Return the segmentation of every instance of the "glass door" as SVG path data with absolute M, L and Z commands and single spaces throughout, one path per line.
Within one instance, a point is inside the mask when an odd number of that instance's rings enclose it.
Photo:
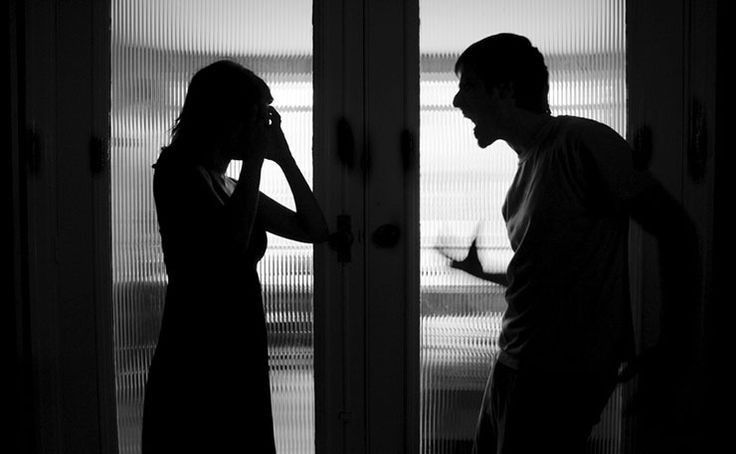
M 512 255 L 500 209 L 517 166 L 517 156 L 505 143 L 499 142 L 484 150 L 479 149 L 472 134 L 472 124 L 451 104 L 459 83 L 454 71 L 455 60 L 467 46 L 491 34 L 509 32 L 527 36 L 545 57 L 550 74 L 550 104 L 553 115 L 576 115 L 600 120 L 626 137 L 625 1 L 621 0 L 568 0 L 557 2 L 538 0 L 464 0 L 460 1 L 420 0 L 420 212 L 421 250 L 420 289 L 421 351 L 420 355 L 421 397 L 421 454 L 469 453 L 484 387 L 497 350 L 496 341 L 506 306 L 503 287 L 470 275 L 451 265 L 466 260 L 472 245 L 485 273 L 504 273 Z M 592 437 L 590 452 L 619 453 L 622 441 L 621 389 L 613 397 Z
M 458 83 L 452 68 L 459 53 L 473 41 L 504 30 L 526 35 L 546 54 L 551 78 L 550 102 L 554 115 L 571 114 L 598 119 L 625 135 L 626 113 L 623 0 L 568 0 L 564 2 L 493 0 L 372 2 L 351 0 L 291 1 L 186 0 L 178 1 L 112 0 L 112 203 L 116 388 L 120 452 L 134 453 L 138 451 L 143 386 L 158 332 L 166 282 L 151 191 L 152 166 L 183 101 L 187 83 L 195 70 L 222 56 L 235 59 L 262 76 L 271 87 L 296 159 L 323 202 L 331 231 L 346 233 L 330 247 L 312 248 L 273 237 L 259 269 L 268 321 L 272 395 L 278 453 L 329 452 L 388 452 L 399 446 L 405 451 L 438 454 L 468 452 L 504 306 L 503 289 L 450 266 L 451 260 L 463 261 L 473 240 L 485 272 L 503 272 L 511 254 L 499 209 L 516 165 L 514 153 L 502 143 L 482 151 L 475 146 L 470 127 L 451 104 Z M 621 394 L 617 391 L 594 434 L 592 450 L 615 453 L 621 444 Z M 262 190 L 286 205 L 292 205 L 286 185 L 276 168 L 265 166 Z M 314 306 L 314 290 L 326 296 Z
M 253 70 L 269 84 L 295 159 L 310 183 L 312 179 L 312 1 L 274 1 L 196 0 L 174 1 L 112 0 L 111 17 L 111 76 L 112 80 L 111 135 L 114 342 L 119 452 L 139 453 L 143 392 L 147 371 L 157 340 L 165 292 L 166 278 L 152 194 L 152 167 L 162 146 L 167 143 L 170 129 L 182 105 L 188 82 L 196 70 L 217 59 L 230 58 Z M 270 235 L 268 252 L 259 264 L 269 336 L 269 359 L 275 436 L 279 454 L 314 452 L 313 247 Z M 284 205 L 294 208 L 288 186 L 275 164 L 265 162 L 261 190 Z M 235 177 L 239 169 L 234 164 L 228 172 Z

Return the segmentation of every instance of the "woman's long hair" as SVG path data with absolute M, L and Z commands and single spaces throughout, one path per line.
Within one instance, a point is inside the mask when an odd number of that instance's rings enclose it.
M 220 146 L 229 136 L 238 124 L 247 120 L 254 106 L 270 104 L 273 99 L 266 83 L 250 70 L 231 60 L 221 60 L 210 64 L 197 71 L 190 82 L 182 109 L 171 130 L 171 140 L 169 145 L 163 148 L 160 159 L 167 155 L 172 155 L 189 160 L 199 161 L 205 153 L 210 153 L 214 147 Z

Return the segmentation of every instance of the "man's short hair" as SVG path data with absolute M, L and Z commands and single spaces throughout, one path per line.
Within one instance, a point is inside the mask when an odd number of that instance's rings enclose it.
M 541 53 L 526 37 L 509 33 L 502 33 L 487 37 L 471 45 L 461 54 L 456 63 L 455 70 L 456 74 L 460 74 L 465 68 L 471 68 L 483 81 L 488 89 L 509 83 L 513 88 L 514 98 L 518 107 L 537 113 L 549 114 L 550 110 L 548 101 L 549 83 L 548 71 Z

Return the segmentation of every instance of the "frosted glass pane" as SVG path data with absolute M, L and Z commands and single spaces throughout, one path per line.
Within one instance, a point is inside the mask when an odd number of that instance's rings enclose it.
M 626 114 L 624 0 L 566 0 L 551 2 L 543 0 L 420 0 L 420 102 L 421 362 L 421 453 L 426 454 L 469 453 L 485 382 L 496 351 L 502 313 L 506 307 L 503 287 L 475 278 L 449 266 L 450 259 L 463 260 L 475 238 L 479 257 L 485 272 L 504 273 L 512 254 L 500 209 L 517 166 L 517 156 L 505 143 L 497 143 L 482 151 L 478 146 L 472 132 L 472 124 L 451 104 L 459 83 L 453 69 L 457 57 L 470 44 L 491 34 L 509 32 L 526 35 L 544 54 L 550 73 L 550 103 L 553 115 L 576 115 L 595 119 L 607 124 L 625 136 Z M 618 453 L 621 448 L 621 390 L 617 390 L 592 436 L 590 452 Z
M 311 184 L 312 178 L 312 2 L 287 0 L 254 1 L 238 0 L 113 0 L 111 22 L 112 44 L 112 205 L 115 357 L 120 453 L 139 453 L 143 392 L 148 367 L 157 341 L 166 281 L 152 191 L 153 165 L 161 147 L 168 142 L 168 132 L 182 105 L 188 82 L 196 70 L 219 58 L 232 58 L 262 76 L 271 88 L 275 106 L 282 114 L 284 131 L 298 164 Z M 269 358 L 276 444 L 279 453 L 314 453 L 313 316 L 312 247 L 269 235 L 269 248 L 258 269 L 262 284 L 269 334 Z M 294 207 L 285 179 L 273 163 L 267 162 L 263 169 L 262 190 L 285 205 Z M 236 177 L 238 169 L 234 164 L 228 172 Z

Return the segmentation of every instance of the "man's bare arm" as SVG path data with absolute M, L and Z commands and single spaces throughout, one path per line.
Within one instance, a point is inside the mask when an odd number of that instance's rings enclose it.
M 508 286 L 507 275 L 504 273 L 489 273 L 485 272 L 479 259 L 476 240 L 474 239 L 468 251 L 468 255 L 462 261 L 452 260 L 450 266 L 453 268 L 461 270 L 471 275 L 490 282 L 506 287 Z

